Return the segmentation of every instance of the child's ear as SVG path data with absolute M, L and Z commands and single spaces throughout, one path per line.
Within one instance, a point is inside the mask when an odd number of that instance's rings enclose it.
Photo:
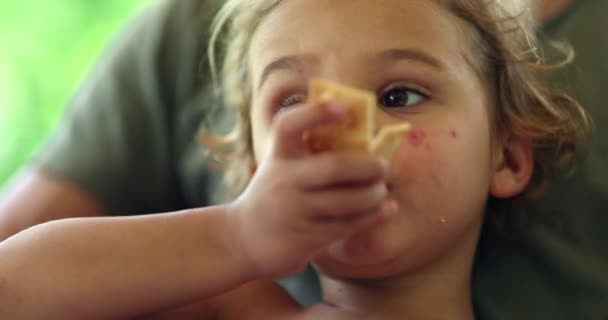
M 507 198 L 512 197 L 523 191 L 529 183 L 533 172 L 534 166 L 531 143 L 529 141 L 515 140 L 510 140 L 505 143 L 500 151 L 498 149 L 496 160 L 494 164 L 494 175 L 490 187 L 490 194 L 497 198 Z

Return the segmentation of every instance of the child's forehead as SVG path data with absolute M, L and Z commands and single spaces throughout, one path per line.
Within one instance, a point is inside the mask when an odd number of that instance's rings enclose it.
M 257 60 L 271 59 L 275 56 L 286 56 L 313 53 L 332 53 L 342 57 L 349 55 L 364 55 L 396 49 L 414 50 L 428 53 L 449 65 L 456 58 L 461 58 L 463 53 L 467 48 L 464 34 L 460 28 L 458 19 L 435 1 L 429 0 L 388 0 L 378 1 L 356 0 L 285 0 L 265 17 L 256 31 L 252 44 L 252 58 Z
M 382 31 L 382 34 L 404 32 L 438 32 L 443 33 L 454 28 L 456 23 L 454 17 L 445 7 L 435 0 L 383 0 L 379 1 L 359 0 L 281 0 L 263 19 L 263 24 L 268 25 L 274 33 L 285 28 L 302 32 L 325 29 L 326 33 L 316 35 L 326 37 L 348 30 L 351 35 L 368 33 Z M 293 34 L 294 40 L 299 35 Z M 345 26 L 347 30 L 343 30 Z

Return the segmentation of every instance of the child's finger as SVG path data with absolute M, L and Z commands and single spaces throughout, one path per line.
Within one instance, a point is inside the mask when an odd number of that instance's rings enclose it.
M 279 157 L 298 157 L 306 153 L 304 146 L 302 137 L 305 132 L 317 126 L 333 122 L 339 120 L 344 114 L 344 108 L 337 104 L 323 104 L 312 106 L 307 105 L 300 107 L 291 109 L 281 113 L 276 116 L 274 125 L 275 141 L 275 151 Z
M 312 193 L 307 203 L 310 214 L 309 218 L 316 220 L 350 219 L 354 217 L 378 211 L 383 202 L 386 198 L 388 193 L 386 185 L 379 182 L 369 186 L 358 186 L 344 187 Z
M 330 233 L 345 235 L 369 228 L 393 217 L 398 211 L 399 207 L 396 201 L 392 200 L 385 200 L 378 209 L 361 215 L 340 219 L 330 221 L 331 227 Z
M 300 185 L 304 188 L 313 190 L 335 186 L 346 185 L 367 184 L 383 180 L 388 175 L 388 164 L 385 160 L 363 152 L 350 152 L 329 152 L 320 154 L 314 157 L 309 157 L 300 161 L 294 169 L 298 178 Z

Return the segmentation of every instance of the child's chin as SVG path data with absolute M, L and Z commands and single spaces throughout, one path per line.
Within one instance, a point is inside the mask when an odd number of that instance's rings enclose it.
M 337 277 L 360 278 L 372 278 L 388 276 L 387 272 L 391 273 L 395 263 L 399 257 L 399 253 L 396 246 L 385 238 L 376 236 L 372 233 L 367 234 L 358 234 L 336 242 L 331 245 L 315 259 L 314 264 L 320 271 Z
M 379 239 L 372 234 L 366 233 L 362 234 L 357 234 L 342 240 L 337 241 L 330 245 L 327 250 L 327 254 L 339 262 L 354 265 L 366 265 L 373 264 L 380 261 L 385 260 L 389 250 L 388 245 L 383 239 Z
M 320 276 L 324 276 L 339 279 L 369 279 L 367 280 L 388 278 L 402 273 L 391 261 L 376 262 L 368 261 L 362 263 L 359 261 L 350 261 L 336 260 L 328 256 L 317 258 L 313 263 L 315 269 L 319 272 Z

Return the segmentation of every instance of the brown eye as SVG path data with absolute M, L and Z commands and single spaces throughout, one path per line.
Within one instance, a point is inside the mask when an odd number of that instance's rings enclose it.
M 415 90 L 406 87 L 400 86 L 402 87 L 393 87 L 388 89 L 381 94 L 378 100 L 379 104 L 388 108 L 394 108 L 411 106 L 421 102 L 428 98 L 427 96 Z

